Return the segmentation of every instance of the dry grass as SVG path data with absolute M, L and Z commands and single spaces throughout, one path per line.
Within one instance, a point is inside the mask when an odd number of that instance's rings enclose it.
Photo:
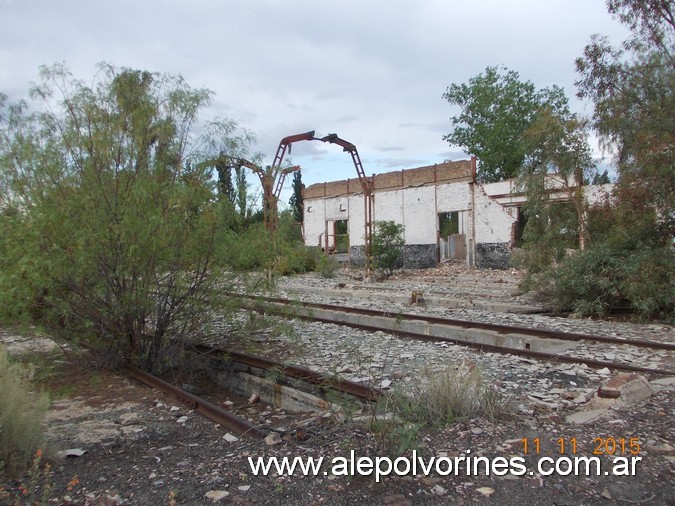
M 452 365 L 438 371 L 424 371 L 424 380 L 410 391 L 404 394 L 397 394 L 398 399 L 393 400 L 394 411 L 402 418 L 428 426 L 440 426 L 452 423 L 456 420 L 473 417 L 483 417 L 493 420 L 506 410 L 504 404 L 498 393 L 484 380 L 481 370 L 477 367 L 461 366 Z

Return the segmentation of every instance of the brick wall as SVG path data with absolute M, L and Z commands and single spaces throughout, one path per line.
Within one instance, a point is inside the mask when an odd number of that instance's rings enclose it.
M 447 162 L 439 164 L 411 169 L 373 175 L 373 183 L 375 191 L 420 186 L 432 185 L 440 183 L 471 181 L 471 160 L 462 160 L 461 161 Z M 362 186 L 357 177 L 346 180 L 323 183 L 318 183 L 305 187 L 303 195 L 305 199 L 333 197 L 358 193 L 362 193 Z

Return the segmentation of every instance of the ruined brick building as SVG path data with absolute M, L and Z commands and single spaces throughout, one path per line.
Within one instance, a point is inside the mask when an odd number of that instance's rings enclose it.
M 403 259 L 407 268 L 433 268 L 439 261 L 450 260 L 466 261 L 467 265 L 482 268 L 507 268 L 512 251 L 519 243 L 524 225 L 524 218 L 521 209 L 526 197 L 517 190 L 515 180 L 486 184 L 475 183 L 476 158 L 373 175 L 373 222 L 392 220 L 405 226 L 405 245 Z M 304 228 L 305 244 L 333 252 L 348 254 L 351 264 L 363 264 L 364 238 L 364 202 L 362 185 L 355 179 L 313 184 L 304 189 Z M 592 201 L 609 189 L 605 187 L 585 187 L 586 198 Z M 552 191 L 561 191 L 553 180 Z M 572 196 L 561 194 L 561 201 Z

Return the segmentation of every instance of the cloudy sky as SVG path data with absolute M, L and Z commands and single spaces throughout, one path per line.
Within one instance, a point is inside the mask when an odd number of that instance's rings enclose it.
M 191 87 L 205 87 L 216 93 L 212 106 L 204 115 L 230 118 L 257 136 L 256 150 L 270 163 L 282 137 L 315 129 L 318 135 L 333 133 L 356 144 L 367 175 L 466 158 L 460 148 L 449 146 L 441 137 L 451 130 L 450 117 L 457 113 L 441 96 L 451 83 L 464 83 L 490 65 L 503 65 L 541 88 L 557 84 L 565 89 L 575 111 L 588 114 L 591 107 L 574 99 L 575 61 L 593 33 L 603 33 L 617 43 L 625 37 L 625 29 L 608 14 L 603 0 L 344 0 L 339 1 L 277 0 L 0 0 L 0 91 L 14 99 L 26 97 L 30 83 L 38 80 L 38 66 L 64 61 L 78 79 L 91 79 L 99 61 L 120 66 L 182 75 Z M 337 146 L 315 142 L 294 144 L 291 160 L 302 166 L 304 184 L 355 177 L 350 157 Z

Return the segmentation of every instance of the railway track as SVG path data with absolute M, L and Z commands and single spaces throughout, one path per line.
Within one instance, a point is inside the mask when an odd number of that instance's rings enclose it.
M 173 395 L 199 413 L 213 421 L 223 426 L 241 436 L 254 437 L 266 437 L 267 431 L 262 430 L 257 426 L 202 398 L 176 386 L 160 378 L 133 366 L 127 366 L 127 370 L 131 376 L 151 387 Z
M 376 401 L 383 392 L 377 388 L 359 383 L 349 381 L 329 375 L 323 374 L 303 367 L 283 364 L 268 358 L 231 351 L 203 344 L 198 344 L 190 346 L 199 353 L 219 357 L 224 354 L 231 360 L 247 367 L 268 371 L 273 369 L 279 371 L 285 378 L 290 378 L 326 389 L 337 391 L 367 401 Z
M 237 294 L 242 308 L 263 313 L 312 321 L 342 325 L 369 331 L 386 331 L 399 336 L 426 341 L 447 342 L 493 352 L 515 354 L 539 359 L 570 363 L 582 363 L 597 369 L 602 368 L 662 375 L 674 375 L 673 371 L 567 355 L 531 349 L 526 341 L 523 348 L 493 344 L 477 337 L 482 333 L 490 337 L 490 341 L 498 341 L 503 337 L 528 337 L 544 340 L 583 342 L 619 346 L 633 346 L 637 348 L 671 352 L 675 351 L 675 344 L 666 342 L 637 339 L 619 339 L 613 337 L 555 331 L 547 329 L 532 328 L 445 318 L 416 314 L 397 313 L 347 306 L 296 301 L 281 298 L 252 296 Z M 472 333 L 476 342 L 464 338 L 450 337 L 455 333 Z
M 617 346 L 632 346 L 638 348 L 670 352 L 675 351 L 675 344 L 657 341 L 637 339 L 620 339 L 612 337 L 550 330 L 437 317 L 428 315 L 389 312 L 370 309 L 321 303 L 300 302 L 281 298 L 252 296 L 236 294 L 242 308 L 262 313 L 347 326 L 369 331 L 386 331 L 402 337 L 425 341 L 453 343 L 486 351 L 518 355 L 557 362 L 584 364 L 595 369 L 602 368 L 659 375 L 674 375 L 672 371 L 527 349 L 521 349 L 436 335 L 428 331 L 428 327 L 451 328 L 488 333 L 501 336 L 513 335 L 561 341 L 586 342 Z M 367 385 L 346 380 L 298 366 L 284 364 L 268 358 L 237 352 L 206 344 L 195 344 L 191 346 L 194 353 L 219 359 L 224 356 L 245 368 L 265 371 L 276 370 L 285 378 L 307 383 L 323 391 L 332 390 L 369 402 L 377 400 L 383 393 L 380 389 Z M 128 372 L 143 383 L 170 393 L 204 416 L 242 436 L 263 437 L 269 432 L 212 403 L 137 368 L 129 367 Z M 406 328 L 406 322 L 414 322 L 424 330 L 420 332 Z
M 282 364 L 271 359 L 227 350 L 203 344 L 195 344 L 190 347 L 194 352 L 204 355 L 216 357 L 220 360 L 223 355 L 227 357 L 228 362 L 233 361 L 248 368 L 252 368 L 264 371 L 277 370 L 285 377 L 317 386 L 323 391 L 332 390 L 370 402 L 375 401 L 383 394 L 380 389 L 319 373 L 303 367 Z M 134 366 L 127 366 L 126 370 L 132 377 L 153 388 L 169 393 L 202 415 L 241 436 L 252 437 L 265 437 L 269 432 L 215 404 Z

